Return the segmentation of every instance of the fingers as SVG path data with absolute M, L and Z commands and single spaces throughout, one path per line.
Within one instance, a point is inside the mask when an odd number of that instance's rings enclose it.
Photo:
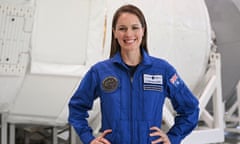
M 150 136 L 159 136 L 159 138 L 153 141 L 152 140 L 152 144 L 156 144 L 160 142 L 163 142 L 163 144 L 171 144 L 169 139 L 167 135 L 160 129 L 157 127 L 151 127 L 150 130 L 154 130 L 154 132 L 152 132 L 151 131 Z
M 100 137 L 96 138 L 89 144 L 111 144 L 108 140 L 104 138 L 98 138 Z
M 107 139 L 103 138 L 102 138 L 97 141 L 101 143 L 98 144 L 111 144 Z
M 110 129 L 108 129 L 104 131 L 99 137 L 99 138 L 103 138 L 108 134 L 112 132 L 112 130 Z
M 98 137 L 94 139 L 91 143 L 92 144 L 112 144 L 105 138 L 104 137 L 108 134 L 112 132 L 112 130 L 110 129 L 105 130 L 99 137 Z
M 111 133 L 113 131 L 110 129 L 105 130 L 98 138 L 97 138 L 100 143 L 103 144 L 111 144 L 108 140 L 104 138 L 107 134 Z
M 166 135 L 162 130 L 157 127 L 151 127 L 150 130 L 154 130 L 155 131 L 151 133 L 150 136 L 166 136 Z

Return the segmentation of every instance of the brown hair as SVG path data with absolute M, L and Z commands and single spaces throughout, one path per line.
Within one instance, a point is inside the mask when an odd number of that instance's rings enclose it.
M 142 41 L 140 47 L 145 49 L 145 50 L 148 54 L 147 39 L 147 26 L 145 18 L 141 10 L 135 6 L 133 5 L 127 4 L 129 5 L 124 5 L 119 8 L 115 13 L 113 17 L 112 24 L 112 29 L 115 30 L 117 22 L 117 21 L 119 17 L 122 13 L 129 13 L 133 14 L 137 16 L 141 24 L 144 29 L 144 35 L 142 39 Z M 119 50 L 120 52 L 120 46 L 117 40 L 118 39 L 115 39 L 113 31 L 112 32 L 111 45 L 110 58 L 114 56 Z

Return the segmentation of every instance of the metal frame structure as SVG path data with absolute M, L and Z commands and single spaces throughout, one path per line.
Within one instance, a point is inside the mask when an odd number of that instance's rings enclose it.
M 48 141 L 51 141 L 51 144 L 59 144 L 59 134 L 63 133 L 61 132 L 69 131 L 69 129 L 66 130 L 66 126 L 61 127 L 57 126 L 51 126 L 44 125 L 46 126 L 38 125 L 28 124 L 10 123 L 7 120 L 7 115 L 6 113 L 2 113 L 1 116 L 1 134 L 0 141 L 1 139 L 1 144 L 15 144 L 16 142 L 16 128 L 22 127 L 18 125 L 22 125 L 25 129 L 29 129 L 31 133 L 27 134 L 28 136 L 24 141 L 25 143 L 29 143 L 31 135 L 33 135 L 37 133 L 47 133 L 49 134 L 48 138 L 49 137 Z M 67 139 L 66 141 L 71 141 Z M 61 129 L 63 128 L 64 130 Z M 45 131 L 43 130 L 46 129 Z
M 225 122 L 228 123 L 233 123 L 232 125 L 234 126 L 227 126 L 226 124 L 226 128 L 225 130 L 229 132 L 240 133 L 240 129 L 238 127 L 240 124 L 240 80 L 239 80 L 236 86 L 236 99 L 234 103 L 232 105 L 227 111 L 226 109 L 225 116 Z
M 224 140 L 224 126 L 225 128 L 224 119 L 224 105 L 222 99 L 222 92 L 221 71 L 221 58 L 219 53 L 213 52 L 210 55 L 209 67 L 207 72 L 203 80 L 204 81 L 206 82 L 205 86 L 200 96 L 199 95 L 200 111 L 200 121 L 204 123 L 203 124 L 199 124 L 199 127 L 194 130 L 192 134 L 187 137 L 183 142 L 183 144 L 193 144 L 191 143 L 198 144 L 214 143 L 223 142 Z M 207 104 L 212 101 L 213 106 L 212 111 L 207 108 Z
M 8 126 L 6 117 L 6 113 L 1 113 L 1 125 L 0 123 L 1 129 L 1 144 L 7 144 L 7 132 Z

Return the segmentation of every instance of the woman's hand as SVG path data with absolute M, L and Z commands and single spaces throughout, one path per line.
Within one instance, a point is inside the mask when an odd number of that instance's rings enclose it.
M 162 130 L 157 127 L 152 127 L 149 129 L 154 131 L 150 133 L 150 136 L 157 136 L 161 137 L 157 139 L 153 141 L 152 140 L 152 144 L 156 144 L 162 142 L 164 144 L 171 144 L 171 143 L 168 137 Z
M 110 129 L 105 130 L 100 136 L 99 136 L 93 140 L 92 140 L 90 144 L 111 144 L 108 140 L 104 138 L 107 134 L 112 132 L 112 130 Z

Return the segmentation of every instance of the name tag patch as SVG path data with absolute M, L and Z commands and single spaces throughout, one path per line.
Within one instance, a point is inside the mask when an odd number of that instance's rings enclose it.
M 162 75 L 156 75 L 144 74 L 143 77 L 144 84 L 143 85 L 143 89 L 146 90 L 159 91 L 163 91 L 163 85 L 162 87 L 163 81 Z
M 154 75 L 144 74 L 144 85 L 145 83 L 152 84 L 163 84 L 162 75 Z

